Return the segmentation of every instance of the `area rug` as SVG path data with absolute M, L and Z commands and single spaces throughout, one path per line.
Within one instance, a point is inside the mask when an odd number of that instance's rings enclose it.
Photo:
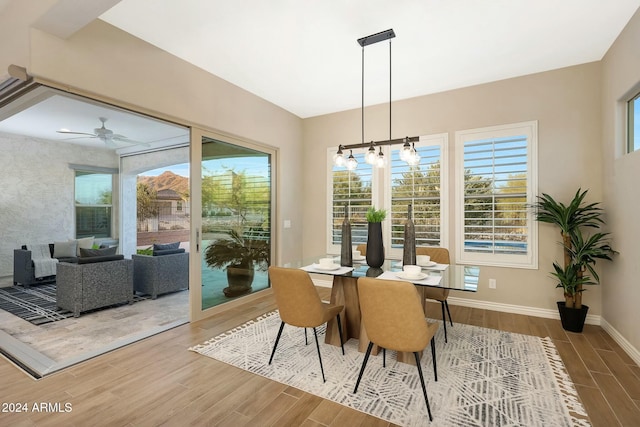
M 65 319 L 73 316 L 73 312 L 67 310 L 59 309 L 56 304 L 56 283 L 34 285 L 27 287 L 19 286 L 15 286 L 0 288 L 0 309 L 4 310 L 36 325 L 40 325 Z M 140 301 L 146 299 L 144 296 L 134 295 L 134 302 Z
M 448 328 L 448 344 L 444 342 L 443 332 L 441 327 L 436 336 L 438 382 L 434 381 L 430 351 L 424 351 L 421 362 L 434 421 L 429 421 L 416 367 L 395 361 L 395 352 L 387 352 L 387 364 L 383 369 L 381 355 L 371 356 L 357 394 L 352 393 L 364 355 L 357 351 L 357 340 L 349 340 L 345 345 L 346 356 L 342 355 L 339 347 L 321 344 L 326 383 L 322 382 L 315 345 L 311 339 L 305 347 L 303 330 L 286 325 L 272 364 L 267 365 L 280 322 L 279 313 L 273 312 L 189 349 L 212 358 L 402 426 L 589 426 L 585 412 L 555 347 L 549 338 L 541 338 L 460 324 Z

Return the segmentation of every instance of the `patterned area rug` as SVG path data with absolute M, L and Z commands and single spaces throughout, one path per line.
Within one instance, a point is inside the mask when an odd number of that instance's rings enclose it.
M 40 325 L 65 319 L 73 316 L 73 312 L 65 310 L 59 309 L 56 304 L 56 283 L 34 285 L 26 288 L 22 286 L 15 286 L 0 288 L 0 309 L 4 310 L 30 322 L 35 325 Z M 141 301 L 147 298 L 136 295 L 133 302 Z
M 387 352 L 387 365 L 383 369 L 381 354 L 370 358 L 357 394 L 352 394 L 364 354 L 357 351 L 357 341 L 351 340 L 345 344 L 346 356 L 342 355 L 339 347 L 321 344 L 326 383 L 322 382 L 315 345 L 312 337 L 305 347 L 303 330 L 286 325 L 272 364 L 267 364 L 280 322 L 276 311 L 189 349 L 204 355 L 366 413 L 398 425 L 409 426 L 590 426 L 573 385 L 551 340 L 461 324 L 448 328 L 448 343 L 444 344 L 443 329 L 439 329 L 436 338 L 438 381 L 434 381 L 430 350 L 425 351 L 421 361 L 434 421 L 429 422 L 416 367 L 395 361 L 395 352 Z

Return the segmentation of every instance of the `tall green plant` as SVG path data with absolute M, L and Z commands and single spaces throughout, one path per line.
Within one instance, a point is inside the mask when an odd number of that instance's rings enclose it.
M 598 202 L 585 204 L 584 200 L 588 190 L 583 191 L 579 188 L 570 203 L 566 205 L 557 201 L 550 195 L 544 193 L 533 206 L 537 221 L 553 224 L 559 227 L 562 240 L 564 256 L 564 269 L 554 262 L 554 272 L 550 273 L 559 281 L 557 286 L 563 288 L 567 307 L 578 309 L 582 307 L 582 299 L 583 285 L 599 284 L 599 276 L 594 268 L 597 259 L 603 259 L 612 260 L 611 256 L 616 253 L 608 242 L 609 233 L 596 232 L 590 236 L 583 235 L 584 228 L 598 228 L 605 223 L 602 217 L 603 211 Z M 585 275 L 586 272 L 592 276 Z

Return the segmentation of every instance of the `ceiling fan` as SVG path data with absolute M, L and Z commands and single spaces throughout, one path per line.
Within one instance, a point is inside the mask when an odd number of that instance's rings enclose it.
M 117 148 L 119 143 L 133 145 L 149 145 L 146 143 L 132 140 L 123 135 L 115 134 L 112 130 L 105 127 L 105 123 L 108 119 L 104 117 L 98 117 L 103 126 L 94 129 L 94 133 L 80 132 L 73 131 L 66 129 L 61 129 L 56 132 L 59 133 L 73 135 L 82 135 L 81 137 L 97 138 L 104 142 L 106 146 L 113 148 Z

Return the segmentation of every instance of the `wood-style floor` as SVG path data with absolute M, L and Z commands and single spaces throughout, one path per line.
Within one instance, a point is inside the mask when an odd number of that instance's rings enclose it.
M 386 422 L 298 390 L 249 373 L 187 350 L 191 346 L 204 341 L 275 308 L 273 297 L 266 294 L 257 300 L 200 322 L 182 326 L 86 362 L 40 380 L 35 381 L 5 359 L 0 360 L 0 425 L 23 426 L 179 426 L 196 425 L 235 426 L 389 426 Z M 519 333 L 552 338 L 574 382 L 593 426 L 640 426 L 640 369 L 600 327 L 587 325 L 583 334 L 567 333 L 561 328 L 560 321 L 470 308 L 451 306 L 453 321 Z M 44 403 L 50 412 L 34 412 L 34 406 L 40 408 Z M 440 313 L 439 305 L 429 306 L 429 313 Z M 29 412 L 16 413 L 17 407 L 25 409 Z M 328 298 L 327 289 L 321 289 L 324 298 Z

